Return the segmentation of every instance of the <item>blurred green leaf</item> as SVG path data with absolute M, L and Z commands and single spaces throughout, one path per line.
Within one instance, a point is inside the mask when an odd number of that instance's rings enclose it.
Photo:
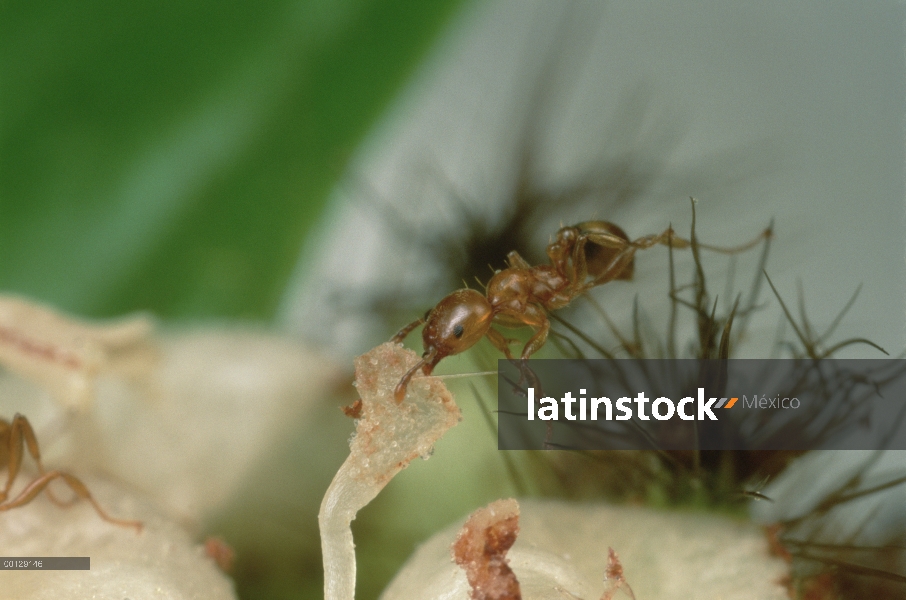
M 127 3 L 97 0 L 84 3 L 0 3 L 0 283 L 4 290 L 31 295 L 72 311 L 100 316 L 147 308 L 167 317 L 225 317 L 266 318 L 272 315 L 306 236 L 318 218 L 353 149 L 404 82 L 460 1 L 420 2 L 413 0 L 323 0 L 223 3 L 211 1 Z

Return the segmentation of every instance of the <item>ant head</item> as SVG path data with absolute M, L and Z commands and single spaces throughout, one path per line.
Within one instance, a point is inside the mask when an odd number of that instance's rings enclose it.
M 446 356 L 463 352 L 477 343 L 487 332 L 490 327 L 493 316 L 492 308 L 486 297 L 475 290 L 461 289 L 452 293 L 439 302 L 428 316 L 422 334 L 426 356 L 434 352 L 433 365 Z

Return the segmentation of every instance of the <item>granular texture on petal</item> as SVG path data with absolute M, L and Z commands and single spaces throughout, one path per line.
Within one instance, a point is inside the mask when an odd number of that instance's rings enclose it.
M 356 386 L 362 401 L 360 416 L 356 423 L 356 433 L 350 445 L 350 456 L 340 471 L 348 466 L 353 477 L 369 485 L 383 486 L 415 458 L 429 456 L 436 441 L 451 427 L 458 423 L 461 418 L 460 412 L 447 388 L 438 378 L 417 377 L 412 380 L 405 401 L 397 404 L 393 395 L 394 389 L 400 379 L 418 360 L 416 354 L 396 344 L 386 343 L 356 359 Z

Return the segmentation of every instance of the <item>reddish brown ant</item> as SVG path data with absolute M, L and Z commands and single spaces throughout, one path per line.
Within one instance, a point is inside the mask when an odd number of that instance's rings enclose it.
M 441 359 L 468 350 L 484 336 L 509 359 L 514 360 L 508 345 L 513 342 L 491 327 L 494 323 L 507 327 L 531 326 L 535 331 L 523 348 L 520 359 L 526 360 L 544 345 L 551 325 L 546 313 L 567 306 L 572 300 L 597 286 L 616 280 L 630 280 L 633 275 L 635 251 L 660 244 L 680 249 L 691 248 L 692 242 L 676 236 L 670 227 L 660 234 L 644 236 L 632 241 L 618 225 L 604 221 L 589 221 L 561 228 L 546 250 L 551 265 L 532 266 L 513 250 L 507 256 L 508 268 L 496 272 L 486 286 L 486 295 L 471 289 L 459 289 L 443 299 L 422 318 L 407 325 L 391 339 L 400 344 L 412 330 L 424 323 L 423 336 L 424 353 L 422 359 L 402 377 L 394 391 L 396 402 L 403 402 L 409 381 L 418 370 L 428 376 Z M 722 248 L 700 244 L 698 247 L 725 253 L 734 253 L 749 249 L 771 233 L 767 230 L 753 241 L 735 248 Z
M 66 472 L 57 470 L 46 472 L 41 461 L 39 449 L 35 434 L 28 420 L 20 414 L 16 414 L 11 423 L 0 417 L 0 465 L 5 464 L 8 472 L 6 484 L 0 492 L 0 511 L 5 511 L 28 504 L 43 491 L 47 492 L 49 498 L 58 506 L 66 506 L 70 504 L 56 499 L 47 487 L 53 480 L 62 479 L 78 497 L 88 501 L 102 519 L 116 525 L 135 528 L 139 533 L 143 527 L 142 522 L 115 518 L 108 515 L 90 493 L 87 487 L 81 480 Z M 16 498 L 6 501 L 21 466 L 25 445 L 38 466 L 39 477 L 27 485 Z

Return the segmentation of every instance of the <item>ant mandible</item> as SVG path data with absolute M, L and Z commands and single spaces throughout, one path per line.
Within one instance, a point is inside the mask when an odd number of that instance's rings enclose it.
M 508 345 L 512 342 L 490 326 L 496 324 L 511 328 L 527 326 L 536 330 L 522 349 L 521 359 L 526 360 L 544 345 L 550 329 L 550 322 L 546 313 L 567 306 L 572 300 L 597 286 L 616 280 L 629 280 L 633 277 L 635 251 L 660 244 L 679 249 L 691 248 L 692 242 L 676 236 L 669 226 L 664 232 L 631 240 L 621 228 L 607 221 L 590 221 L 560 228 L 554 241 L 546 247 L 550 265 L 532 266 L 514 250 L 507 255 L 508 267 L 495 273 L 486 286 L 486 295 L 471 289 L 459 289 L 443 299 L 423 317 L 402 328 L 390 341 L 401 343 L 413 329 L 425 322 L 422 334 L 424 352 L 421 360 L 403 376 L 394 391 L 396 402 L 402 403 L 409 382 L 418 370 L 429 376 L 441 359 L 468 350 L 484 336 L 509 359 L 514 360 Z M 721 248 L 697 243 L 698 247 L 725 253 L 743 252 L 771 234 L 769 228 L 751 242 L 735 248 Z
M 0 417 L 0 468 L 5 463 L 8 473 L 6 484 L 0 492 L 0 511 L 5 511 L 28 504 L 44 490 L 49 498 L 58 506 L 67 506 L 71 502 L 60 502 L 47 487 L 53 480 L 62 479 L 79 498 L 89 501 L 95 510 L 102 519 L 116 525 L 135 528 L 140 533 L 143 527 L 142 522 L 111 517 L 98 503 L 81 480 L 66 472 L 57 470 L 46 472 L 43 466 L 35 433 L 27 419 L 20 414 L 16 414 L 11 423 Z M 9 493 L 20 469 L 25 445 L 38 466 L 39 477 L 27 485 L 23 491 L 15 498 L 7 501 Z

